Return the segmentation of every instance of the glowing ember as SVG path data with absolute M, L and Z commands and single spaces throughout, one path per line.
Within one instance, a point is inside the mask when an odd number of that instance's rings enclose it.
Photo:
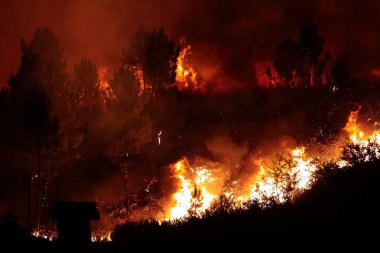
M 56 232 L 53 232 L 53 230 L 45 229 L 35 229 L 31 234 L 32 236 L 40 238 L 51 241 L 53 241 L 57 236 Z
M 35 229 L 31 234 L 32 236 L 40 238 L 51 241 L 55 240 L 57 237 L 57 232 L 53 229 Z M 99 230 L 94 231 L 91 236 L 91 241 L 94 242 L 107 242 L 112 241 L 111 236 L 112 231 L 106 231 L 98 229 Z
M 138 64 L 134 66 L 126 66 L 129 71 L 134 75 L 139 85 L 139 91 L 138 96 L 141 96 L 147 88 L 144 78 L 143 69 L 141 64 Z
M 113 232 L 107 231 L 98 231 L 94 233 L 92 233 L 91 237 L 91 241 L 94 242 L 108 242 L 112 241 L 111 234 Z

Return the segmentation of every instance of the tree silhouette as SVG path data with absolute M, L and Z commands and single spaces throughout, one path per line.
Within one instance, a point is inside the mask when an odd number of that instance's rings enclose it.
M 21 39 L 21 64 L 16 74 L 12 75 L 8 83 L 11 88 L 10 99 L 19 122 L 34 141 L 37 151 L 36 194 L 36 223 L 39 227 L 41 206 L 46 207 L 44 202 L 46 198 L 46 187 L 47 181 L 42 165 L 43 152 L 57 142 L 58 121 L 56 116 L 58 107 L 59 96 L 65 85 L 66 73 L 64 72 L 65 62 L 62 58 L 63 51 L 60 47 L 57 39 L 53 32 L 47 28 L 35 30 L 33 39 L 28 43 Z
M 102 105 L 101 95 L 99 90 L 98 83 L 98 73 L 96 65 L 87 58 L 83 58 L 79 63 L 74 65 L 74 78 L 73 82 L 74 88 L 77 92 L 76 97 L 76 101 L 73 101 L 77 107 L 79 115 L 80 124 L 83 128 L 83 131 L 88 128 L 91 122 L 99 113 L 101 109 Z
M 289 38 L 285 39 L 276 49 L 274 59 L 274 64 L 280 76 L 285 79 L 286 84 L 290 87 L 300 85 L 304 86 L 319 85 L 321 84 L 321 77 L 324 66 L 324 62 L 320 61 L 320 57 L 324 49 L 324 38 L 320 36 L 316 26 L 310 23 L 300 27 L 298 41 L 293 41 Z
M 117 105 L 115 109 L 120 109 L 130 111 L 138 102 L 139 98 L 138 93 L 139 95 L 139 88 L 138 81 L 135 76 L 131 72 L 124 68 L 121 68 L 115 75 L 111 83 L 111 86 L 114 91 L 117 98 Z
M 301 58 L 301 62 L 299 68 L 297 72 L 300 73 L 301 77 L 303 80 L 304 85 L 309 86 L 314 84 L 315 79 L 316 71 L 315 71 L 319 64 L 320 64 L 319 59 L 323 51 L 324 45 L 324 38 L 319 35 L 318 31 L 316 26 L 310 23 L 306 25 L 301 27 L 299 33 L 299 39 L 298 46 L 300 53 Z
M 124 52 L 122 61 L 128 68 L 134 71 L 137 70 L 141 70 L 143 75 L 142 80 L 144 84 L 143 90 L 146 92 L 151 86 L 152 94 L 160 94 L 165 88 L 165 86 L 174 82 L 175 78 L 176 60 L 180 51 L 173 40 L 169 39 L 163 28 L 149 32 L 142 27 L 140 27 L 133 35 L 130 39 L 128 48 Z
M 11 76 L 9 83 L 13 90 L 26 89 L 28 86 L 33 87 L 38 85 L 44 88 L 48 96 L 54 100 L 64 88 L 65 82 L 67 75 L 65 72 L 66 62 L 63 58 L 63 51 L 56 36 L 50 29 L 45 27 L 46 28 L 37 28 L 32 39 L 28 44 L 23 38 L 21 41 L 21 51 L 22 53 L 21 64 L 16 75 Z M 51 101 L 54 103 L 57 101 Z
M 318 62 L 319 58 L 323 51 L 324 45 L 324 38 L 320 36 L 316 26 L 310 23 L 306 25 L 301 27 L 299 31 L 299 37 L 298 46 L 301 54 L 305 59 L 306 63 L 312 64 L 316 64 Z
M 346 63 L 343 58 L 339 57 L 341 58 L 336 59 L 331 68 L 331 76 L 333 83 L 336 87 L 345 88 L 350 88 L 352 85 L 352 76 Z
M 293 75 L 293 74 L 296 70 L 297 69 L 299 64 L 297 61 L 299 60 L 299 56 L 297 50 L 297 43 L 293 42 L 290 38 L 287 38 L 286 40 L 279 45 L 276 49 L 275 55 L 274 58 L 274 66 L 276 67 L 277 71 L 281 77 L 285 79 L 286 84 L 290 87 L 294 86 Z
M 46 208 L 45 198 L 46 199 L 46 187 L 47 180 L 45 171 L 43 171 L 42 165 L 43 149 L 48 148 L 56 142 L 58 125 L 57 118 L 51 115 L 51 104 L 43 88 L 35 86 L 26 94 L 22 110 L 22 119 L 25 129 L 35 140 L 37 151 L 37 171 L 36 175 L 37 179 L 36 194 L 36 209 L 37 227 L 39 226 L 40 218 L 40 207 Z M 46 210 L 42 210 L 46 215 Z M 43 218 L 47 218 L 44 215 Z
M 137 84 L 138 82 L 134 75 L 128 70 L 122 67 L 115 75 L 111 83 L 111 85 L 118 99 L 110 103 L 110 110 L 114 119 L 118 121 L 119 128 L 116 131 L 115 137 L 106 151 L 106 154 L 109 159 L 119 167 L 122 173 L 124 184 L 124 192 L 125 196 L 124 201 L 124 206 L 126 210 L 126 219 L 129 218 L 130 199 L 128 191 L 128 181 L 129 174 L 133 166 L 134 161 L 146 144 L 151 141 L 151 128 L 152 128 L 148 114 L 145 110 L 145 106 L 147 102 L 147 96 L 139 96 L 139 88 Z

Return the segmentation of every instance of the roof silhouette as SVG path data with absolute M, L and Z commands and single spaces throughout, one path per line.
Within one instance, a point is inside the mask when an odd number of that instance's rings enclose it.
M 98 211 L 96 207 L 96 202 L 89 202 L 69 201 L 58 201 L 54 202 L 50 213 L 50 218 L 58 220 L 63 219 L 76 219 L 95 220 L 99 220 L 100 216 Z

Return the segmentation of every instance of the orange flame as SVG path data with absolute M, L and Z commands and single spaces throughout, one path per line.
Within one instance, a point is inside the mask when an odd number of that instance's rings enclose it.
M 104 102 L 105 102 L 108 100 L 112 100 L 116 99 L 116 97 L 111 86 L 110 86 L 109 82 L 105 77 L 108 70 L 108 67 L 99 67 L 98 70 L 98 87 L 100 92 L 101 92 Z
M 353 143 L 357 143 L 364 135 L 363 131 L 360 130 L 357 121 L 358 121 L 358 117 L 361 107 L 359 104 L 359 108 L 357 110 L 353 111 L 351 111 L 349 116 L 348 121 L 346 125 L 343 129 L 344 130 L 349 134 L 349 137 Z
M 359 108 L 357 110 L 350 112 L 349 118 L 347 123 L 343 130 L 347 132 L 351 141 L 353 144 L 357 144 L 363 146 L 363 145 L 367 145 L 371 142 L 373 143 L 380 144 L 380 131 L 378 130 L 370 131 L 366 131 L 363 129 L 363 124 L 359 124 L 358 121 L 359 111 L 361 110 L 361 106 L 359 104 Z M 375 122 L 375 126 L 379 125 L 377 124 L 379 123 Z
M 290 151 L 291 159 L 288 170 L 283 172 L 288 175 L 279 179 L 275 177 L 273 172 L 274 168 L 264 166 L 260 160 L 259 164 L 260 170 L 258 174 L 252 177 L 253 184 L 250 185 L 250 194 L 243 194 L 237 189 L 239 184 L 233 184 L 223 187 L 216 187 L 213 184 L 216 180 L 210 169 L 205 166 L 192 167 L 187 158 L 183 158 L 171 166 L 175 176 L 179 181 L 179 186 L 177 191 L 172 196 L 173 200 L 166 219 L 173 220 L 184 218 L 192 214 L 199 217 L 207 210 L 218 197 L 222 195 L 233 198 L 235 206 L 242 206 L 241 204 L 250 200 L 255 200 L 259 203 L 266 204 L 268 199 L 273 199 L 280 203 L 287 201 L 286 195 L 288 190 L 287 185 L 293 183 L 293 189 L 290 196 L 293 197 L 298 193 L 310 188 L 313 182 L 313 176 L 317 168 L 312 159 L 305 159 L 305 148 L 301 147 Z M 224 183 L 227 185 L 228 176 Z M 287 181 L 292 179 L 292 182 Z
M 259 159 L 254 162 L 259 169 L 257 174 L 252 176 L 247 180 L 253 182 L 249 184 L 248 191 L 242 191 L 237 189 L 237 184 L 231 184 L 225 187 L 213 188 L 209 185 L 216 179 L 207 166 L 192 167 L 187 158 L 183 158 L 173 165 L 175 177 L 179 179 L 179 187 L 176 193 L 173 194 L 173 199 L 167 220 L 177 219 L 186 217 L 191 213 L 191 209 L 199 196 L 202 196 L 204 201 L 196 212 L 196 216 L 201 216 L 212 204 L 221 195 L 233 197 L 234 206 L 243 208 L 242 203 L 252 200 L 265 206 L 274 202 L 281 203 L 294 199 L 299 194 L 306 190 L 311 188 L 315 180 L 315 172 L 321 167 L 316 159 L 310 158 L 306 155 L 306 147 L 301 147 L 288 151 L 290 160 L 280 165 L 273 164 L 267 159 Z M 354 152 L 360 152 L 364 157 L 363 161 L 369 161 L 370 157 L 370 153 L 378 159 L 380 158 L 380 131 L 376 130 L 371 133 L 366 135 L 358 121 L 359 112 L 360 108 L 350 113 L 347 123 L 343 129 L 348 134 L 350 141 L 348 144 L 354 144 L 358 146 L 359 150 Z M 339 157 L 334 162 L 339 168 L 351 166 L 350 162 Z M 189 177 L 189 170 L 193 173 L 193 178 Z M 199 189 L 200 195 L 193 194 Z M 342 149 L 347 143 L 344 144 L 337 148 Z M 227 185 L 227 178 L 224 183 Z
M 209 192 L 209 188 L 214 179 L 210 171 L 204 167 L 199 167 L 191 168 L 186 157 L 177 162 L 172 166 L 175 176 L 179 181 L 179 189 L 173 196 L 175 205 L 170 208 L 170 214 L 169 219 L 177 219 L 182 218 L 188 215 L 191 211 L 197 216 L 201 216 L 204 211 L 210 206 L 212 202 L 217 196 Z
M 201 217 L 207 212 L 220 195 L 231 198 L 235 208 L 244 208 L 244 203 L 253 200 L 264 207 L 274 203 L 283 203 L 287 201 L 293 201 L 299 194 L 312 187 L 315 180 L 315 173 L 322 167 L 318 162 L 317 156 L 311 157 L 306 153 L 306 148 L 302 146 L 294 149 L 287 149 L 284 153 L 288 155 L 286 160 L 279 164 L 266 157 L 254 160 L 254 165 L 258 168 L 258 172 L 246 177 L 232 179 L 229 174 L 223 171 L 224 175 L 218 174 L 211 162 L 196 161 L 196 165 L 191 164 L 186 157 L 169 166 L 177 183 L 176 191 L 169 197 L 169 203 L 163 207 L 165 213 L 155 218 L 161 221 L 182 219 L 191 216 Z M 365 125 L 358 122 L 360 108 L 351 112 L 343 131 L 348 133 L 349 141 L 341 144 L 337 149 L 342 150 L 348 144 L 354 144 L 358 147 L 353 151 L 359 153 L 362 161 L 368 161 L 374 157 L 380 160 L 380 130 L 375 130 L 367 134 L 360 128 Z M 337 156 L 333 161 L 339 168 L 352 166 L 349 161 Z M 110 240 L 110 232 L 104 231 L 98 236 L 94 235 L 92 240 Z M 49 235 L 36 230 L 32 235 L 46 238 L 51 240 Z M 242 185 L 245 189 L 241 190 Z
M 201 88 L 200 84 L 197 79 L 197 74 L 191 66 L 190 67 L 189 60 L 189 56 L 191 56 L 191 47 L 190 45 L 186 43 L 185 39 L 181 39 L 181 44 L 183 45 L 178 57 L 177 57 L 176 80 L 176 84 L 179 90 L 199 91 Z

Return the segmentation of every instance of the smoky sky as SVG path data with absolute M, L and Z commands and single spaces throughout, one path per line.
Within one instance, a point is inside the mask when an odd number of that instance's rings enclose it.
M 296 38 L 300 26 L 310 21 L 318 26 L 321 35 L 325 36 L 327 48 L 335 55 L 344 56 L 349 62 L 357 75 L 375 78 L 371 73 L 380 73 L 380 14 L 380 2 L 375 0 L 359 1 L 331 0 L 307 1 L 284 0 L 280 1 L 270 0 L 266 1 L 248 0 L 227 1 L 219 0 L 162 0 L 158 1 L 148 0 L 72 0 L 65 1 L 33 0 L 1 0 L 0 5 L 0 85 L 3 86 L 7 81 L 11 73 L 16 71 L 20 61 L 20 38 L 31 39 L 34 31 L 37 27 L 48 26 L 55 32 L 64 50 L 69 68 L 82 57 L 87 56 L 96 62 L 98 66 L 108 66 L 112 73 L 119 66 L 123 48 L 127 46 L 129 37 L 140 24 L 148 29 L 163 26 L 171 37 L 178 40 L 184 35 L 193 46 L 194 59 L 201 65 L 210 66 L 219 66 L 218 71 L 233 79 L 251 80 L 254 74 L 253 67 L 256 62 L 271 59 L 275 46 L 287 37 Z

